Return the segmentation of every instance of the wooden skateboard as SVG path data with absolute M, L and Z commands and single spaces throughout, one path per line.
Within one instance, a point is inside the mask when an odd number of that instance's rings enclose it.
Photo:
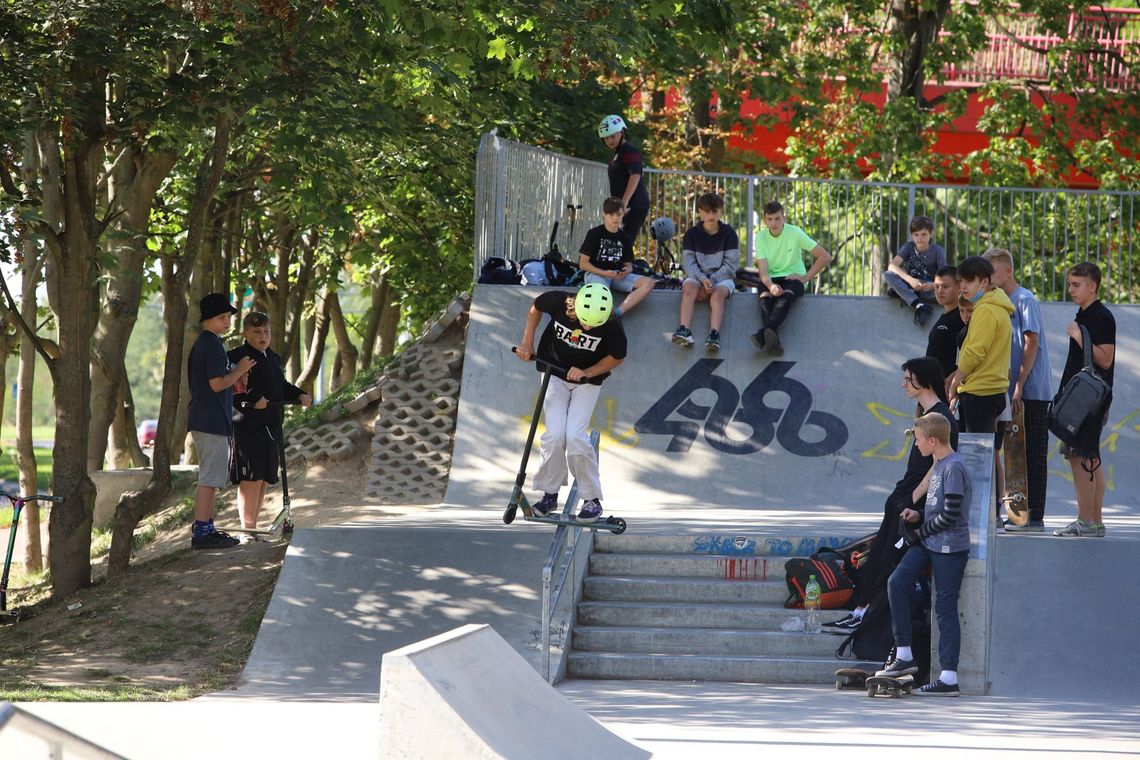
M 1009 521 L 1020 526 L 1026 525 L 1029 519 L 1027 495 L 1026 440 L 1024 417 L 1024 409 L 1013 416 L 1013 421 L 1006 423 L 1003 448 L 1005 472 L 1005 486 L 1002 500 L 1005 505 L 1006 515 Z
M 867 679 L 874 677 L 874 672 L 858 668 L 842 668 L 835 671 L 835 686 L 836 690 L 863 690 L 866 686 Z
M 907 674 L 899 677 L 875 676 L 866 679 L 865 688 L 868 697 L 887 696 L 894 698 L 900 698 L 905 694 L 910 694 L 913 689 L 914 680 L 913 675 Z

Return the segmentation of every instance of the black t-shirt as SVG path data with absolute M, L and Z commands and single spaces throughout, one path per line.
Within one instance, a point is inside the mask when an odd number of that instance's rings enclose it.
M 610 233 L 603 224 L 590 229 L 587 233 L 580 249 L 580 253 L 588 256 L 592 265 L 599 269 L 609 271 L 617 271 L 622 269 L 624 262 L 632 262 L 633 258 L 632 249 L 628 238 L 624 231 L 620 229 L 616 232 Z
M 537 353 L 538 358 L 550 361 L 564 368 L 588 369 L 605 357 L 610 356 L 616 359 L 624 359 L 627 352 L 627 340 L 620 318 L 612 317 L 604 324 L 596 328 L 586 329 L 575 319 L 571 319 L 567 313 L 567 299 L 573 300 L 575 294 L 567 291 L 551 291 L 537 297 L 533 303 L 539 311 L 550 315 L 551 319 L 540 338 Z M 609 376 L 609 372 L 587 379 L 586 383 L 600 385 Z M 552 371 L 553 375 L 565 379 L 565 371 L 555 367 Z M 543 363 L 537 362 L 537 367 L 540 372 L 547 368 Z
M 619 199 L 623 198 L 630 176 L 636 174 L 642 177 L 629 201 L 628 206 L 631 209 L 649 209 L 650 201 L 644 177 L 642 159 L 639 149 L 627 140 L 623 140 L 620 145 L 615 149 L 608 165 L 608 174 L 610 185 L 610 194 Z
M 896 491 L 903 489 L 911 491 L 920 483 L 933 464 L 933 456 L 923 456 L 917 446 L 912 442 L 905 474 L 896 485 Z M 923 413 L 936 412 L 942 414 L 950 423 L 951 432 L 950 437 L 950 445 L 957 452 L 959 440 L 959 425 L 946 402 L 939 401 Z
M 1115 320 L 1111 312 L 1101 301 L 1097 300 L 1084 309 L 1078 311 L 1074 320 L 1087 329 L 1093 345 L 1116 344 L 1116 327 Z M 1070 336 L 1067 358 L 1060 384 L 1061 389 L 1084 365 L 1084 351 Z M 1093 366 L 1099 375 L 1112 387 L 1114 378 L 1115 358 L 1107 370 L 1093 363 Z
M 944 375 L 948 377 L 957 367 L 956 361 L 958 344 L 957 337 L 965 326 L 961 318 L 959 309 L 956 308 L 949 312 L 944 312 L 935 323 L 930 332 L 925 355 L 937 359 L 942 367 Z
M 233 400 L 234 408 L 242 414 L 236 425 L 265 426 L 275 429 L 280 428 L 283 420 L 283 410 L 279 404 L 271 404 L 264 409 L 255 409 L 253 405 L 263 397 L 272 402 L 296 403 L 303 394 L 301 389 L 286 381 L 280 357 L 270 348 L 263 354 L 247 342 L 227 353 L 230 362 L 235 365 L 246 355 L 254 359 L 255 364 L 249 373 L 246 393 L 234 393 Z

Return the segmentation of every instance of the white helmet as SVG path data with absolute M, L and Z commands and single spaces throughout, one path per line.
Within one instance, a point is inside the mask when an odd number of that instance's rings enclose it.
M 612 114 L 604 117 L 598 127 L 598 134 L 600 138 L 604 138 L 625 131 L 628 127 L 620 115 Z
M 672 219 L 668 217 L 659 217 L 651 222 L 650 229 L 651 237 L 658 242 L 665 242 L 670 240 L 675 236 L 676 232 L 675 225 Z

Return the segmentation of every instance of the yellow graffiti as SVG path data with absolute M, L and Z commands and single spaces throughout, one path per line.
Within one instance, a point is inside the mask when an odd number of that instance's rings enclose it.
M 904 433 L 904 438 L 900 448 L 895 453 L 882 453 L 891 445 L 889 440 L 885 439 L 869 449 L 862 452 L 862 457 L 884 459 L 890 461 L 900 461 L 908 455 L 910 438 Z M 913 415 L 906 412 L 900 411 L 879 402 L 867 402 L 866 407 L 873 417 L 884 426 L 890 426 L 893 418 L 902 418 L 909 422 L 913 419 Z

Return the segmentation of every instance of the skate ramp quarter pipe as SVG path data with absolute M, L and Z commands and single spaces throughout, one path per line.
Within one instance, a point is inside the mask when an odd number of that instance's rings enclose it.
M 817 519 L 862 517 L 877 522 L 884 499 L 905 468 L 914 409 L 901 390 L 901 362 L 925 352 L 928 330 L 914 325 L 911 311 L 884 297 L 807 296 L 798 303 L 781 332 L 785 355 L 776 359 L 755 349 L 748 336 L 760 326 L 755 294 L 737 292 L 728 305 L 719 353 L 704 351 L 710 309 L 698 303 L 693 331 L 699 342 L 690 350 L 673 345 L 668 338 L 678 324 L 679 291 L 656 291 L 623 321 L 630 342 L 627 359 L 604 385 L 591 425 L 601 433 L 601 469 L 607 510 L 618 514 L 644 506 L 663 518 L 681 521 L 706 506 L 745 514 L 765 511 L 785 524 L 794 524 L 797 513 Z M 527 308 L 542 288 L 478 285 L 473 296 L 448 503 L 472 506 L 505 505 L 516 473 L 540 384 L 535 365 L 520 362 L 510 349 L 521 339 Z M 1105 519 L 1136 516 L 1140 487 L 1140 365 L 1140 307 L 1112 307 L 1118 324 L 1115 398 L 1105 436 L 1104 458 L 1109 481 Z M 1076 310 L 1070 303 L 1043 304 L 1054 389 L 1064 364 L 1067 345 L 1066 327 Z M 1054 438 L 1050 454 L 1050 514 L 1075 512 L 1071 474 Z M 537 468 L 537 442 L 528 472 Z
M 524 659 L 487 625 L 468 625 L 384 655 L 381 668 L 379 757 L 436 760 L 443 758 L 574 758 L 641 759 L 651 754 L 619 738 L 546 683 Z

